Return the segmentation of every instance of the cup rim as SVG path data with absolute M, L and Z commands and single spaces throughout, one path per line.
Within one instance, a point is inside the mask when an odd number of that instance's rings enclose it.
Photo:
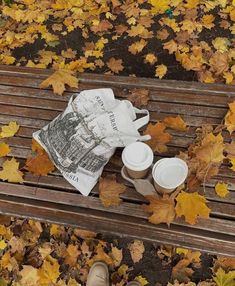
M 152 170 L 152 174 L 153 180 L 154 180 L 156 184 L 165 189 L 174 189 L 181 185 L 186 179 L 188 174 L 188 167 L 185 161 L 179 158 L 178 158 L 172 157 L 174 158 L 163 158 L 157 161 L 154 165 Z M 157 181 L 157 179 L 155 175 L 157 166 L 159 169 L 162 164 L 162 167 L 164 163 L 167 164 L 165 163 L 169 162 L 167 163 L 172 162 L 174 161 L 184 169 L 184 176 L 179 180 L 178 180 L 177 184 L 173 185 L 166 185 L 161 182 Z M 177 165 L 176 163 L 175 165 Z

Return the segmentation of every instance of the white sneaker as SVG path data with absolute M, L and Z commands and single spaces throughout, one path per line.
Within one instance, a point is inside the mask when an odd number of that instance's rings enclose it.
M 106 264 L 102 262 L 95 262 L 90 269 L 87 279 L 87 281 L 86 286 L 109 286 L 109 273 L 108 268 Z M 135 286 L 135 285 L 136 284 L 132 285 Z
M 141 284 L 137 281 L 133 281 L 129 282 L 126 286 L 141 286 Z

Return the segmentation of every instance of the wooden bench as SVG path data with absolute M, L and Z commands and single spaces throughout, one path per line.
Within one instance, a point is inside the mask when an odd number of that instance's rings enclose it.
M 124 201 L 118 208 L 104 208 L 98 197 L 98 187 L 96 186 L 89 197 L 84 197 L 65 181 L 58 171 L 48 176 L 37 177 L 25 172 L 25 184 L 13 184 L 0 181 L 0 212 L 4 214 L 23 217 L 27 217 L 50 222 L 72 225 L 98 232 L 141 239 L 156 243 L 172 244 L 178 246 L 191 248 L 214 253 L 233 256 L 235 252 L 235 177 L 229 166 L 223 165 L 218 177 L 213 179 L 206 186 L 206 196 L 208 200 L 208 205 L 212 210 L 210 219 L 201 219 L 198 224 L 192 226 L 186 223 L 181 219 L 177 219 L 169 228 L 164 224 L 154 225 L 147 222 L 148 215 L 143 211 L 141 204 L 145 202 L 144 198 L 125 182 L 129 189 L 121 196 Z M 128 90 L 136 87 L 149 89 L 151 97 L 147 107 L 150 111 L 152 121 L 157 121 L 171 115 L 181 115 L 190 126 L 188 134 L 173 131 L 173 139 L 169 145 L 169 152 L 163 156 L 174 156 L 181 150 L 185 150 L 194 137 L 196 127 L 206 123 L 219 124 L 226 113 L 228 109 L 227 103 L 235 100 L 235 91 L 233 86 L 229 86 L 213 84 L 209 85 L 191 82 L 170 81 L 151 79 L 90 74 L 80 74 L 79 90 L 104 87 L 111 87 L 117 97 L 124 97 L 128 94 Z M 67 100 L 77 91 L 73 90 L 67 91 L 63 97 L 55 96 L 52 91 L 39 89 L 39 84 L 53 71 L 27 68 L 20 68 L 8 66 L 0 66 L 0 124 L 6 124 L 13 120 L 18 122 L 21 127 L 17 135 L 4 141 L 10 144 L 12 150 L 10 155 L 16 158 L 24 164 L 26 158 L 31 152 L 31 145 L 32 133 L 45 125 L 66 108 Z M 120 175 L 120 158 L 121 150 L 118 150 L 115 156 L 105 168 L 105 173 L 116 172 L 119 181 L 124 182 Z M 219 180 L 230 182 L 230 194 L 223 199 L 218 197 L 214 191 L 214 185 Z

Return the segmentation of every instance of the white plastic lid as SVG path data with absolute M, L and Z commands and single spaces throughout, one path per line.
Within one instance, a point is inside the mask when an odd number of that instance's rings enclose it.
M 146 169 L 150 167 L 153 161 L 153 152 L 151 148 L 146 144 L 141 142 L 135 142 L 125 147 L 122 153 L 122 160 L 124 164 L 127 168 L 132 170 L 135 171 L 141 171 Z
M 179 186 L 184 182 L 187 177 L 188 173 L 188 167 L 185 161 L 182 160 L 178 158 L 166 158 L 158 161 L 154 166 L 152 172 L 153 177 L 156 183 L 160 186 L 167 189 L 173 189 Z

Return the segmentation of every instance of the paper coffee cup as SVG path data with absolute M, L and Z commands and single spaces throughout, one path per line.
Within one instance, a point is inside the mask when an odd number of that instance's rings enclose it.
M 188 172 L 188 167 L 186 163 L 182 160 L 178 158 L 165 158 L 156 162 L 152 170 L 152 176 L 154 181 L 154 185 L 156 190 L 161 193 L 170 193 L 174 191 L 177 187 L 184 183 L 185 179 L 187 178 Z
M 147 175 L 149 168 L 152 164 L 153 160 L 153 152 L 151 148 L 146 144 L 141 142 L 135 142 L 125 147 L 122 153 L 122 159 L 123 163 L 125 166 L 130 177 L 137 179 L 143 178 Z

